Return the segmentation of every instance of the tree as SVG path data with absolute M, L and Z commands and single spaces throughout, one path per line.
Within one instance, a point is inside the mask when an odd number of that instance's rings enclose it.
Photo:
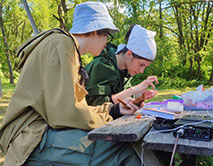
M 202 51 L 205 51 L 205 48 L 208 44 L 208 42 L 210 38 L 211 28 L 213 24 L 212 24 L 210 15 L 213 9 L 213 4 L 209 1 L 195 1 L 190 0 L 186 1 L 180 2 L 175 1 L 171 1 L 171 4 L 174 14 L 176 20 L 178 35 L 179 46 L 182 51 L 181 58 L 182 56 L 182 63 L 184 66 L 187 62 L 187 58 L 189 59 L 190 65 L 190 70 L 191 76 L 195 76 L 200 80 L 202 79 L 201 68 L 201 62 L 203 59 Z M 194 71 L 195 65 L 194 62 L 198 63 L 197 64 L 197 70 L 195 75 Z
M 160 27 L 160 36 L 158 37 L 163 38 L 163 32 L 162 21 L 163 23 L 162 18 L 162 0 L 159 0 L 159 13 Z
M 53 18 L 55 18 L 60 24 L 60 28 L 62 29 L 69 30 L 71 28 L 73 17 L 72 18 L 74 10 L 74 9 L 76 5 L 82 2 L 86 1 L 88 0 L 76 0 L 69 2 L 71 1 L 61 0 L 56 0 L 54 4 L 55 7 L 56 5 L 57 10 L 54 11 L 56 12 L 52 14 Z M 58 14 L 55 14 L 56 13 Z
M 9 69 L 10 77 L 10 84 L 14 84 L 14 79 L 13 72 L 10 59 L 9 51 L 7 41 L 5 34 L 4 26 L 3 15 L 3 9 L 2 11 L 3 5 L 3 0 L 1 0 L 0 5 L 0 22 L 1 30 L 3 38 L 5 50 L 6 55 L 7 59 L 7 61 Z
M 0 78 L 0 98 L 3 96 L 2 91 L 2 86 L 1 79 L 1 75 Z
M 212 66 L 211 75 L 209 81 L 210 85 L 213 85 L 213 68 Z

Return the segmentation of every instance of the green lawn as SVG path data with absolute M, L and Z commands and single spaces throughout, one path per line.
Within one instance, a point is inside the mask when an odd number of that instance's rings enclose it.
M 4 97 L 0 98 L 0 125 L 2 121 L 6 110 L 13 92 L 14 86 L 12 86 L 8 85 L 7 87 L 6 85 L 4 90 L 3 88 L 3 96 Z M 182 89 L 178 90 L 174 89 L 175 90 L 158 90 L 158 94 L 151 100 L 148 101 L 161 101 L 165 99 L 171 99 L 173 95 L 180 95 L 185 92 L 190 91 L 195 89 L 185 88 L 187 89 Z M 209 157 L 199 156 L 198 159 L 198 166 L 213 166 L 213 157 Z M 4 157 L 2 153 L 0 151 L 0 166 L 3 166 Z M 180 158 L 178 154 L 176 154 L 176 163 L 181 163 L 180 162 Z M 175 164 L 177 165 L 179 164 Z
M 4 115 L 10 99 L 12 93 L 8 92 L 2 96 L 5 96 L 2 98 L 0 98 L 0 125 L 3 120 L 4 116 Z M 1 151 L 0 152 L 0 166 L 3 166 L 4 157 Z
M 3 97 L 0 98 L 0 126 L 3 120 L 4 116 L 4 115 L 8 106 L 10 99 L 12 95 L 14 89 L 14 85 L 7 84 L 3 84 Z M 0 166 L 3 166 L 4 156 L 0 150 Z

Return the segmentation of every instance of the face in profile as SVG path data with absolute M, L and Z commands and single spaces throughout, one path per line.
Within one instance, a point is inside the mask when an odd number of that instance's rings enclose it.
M 127 68 L 128 71 L 131 76 L 134 76 L 135 74 L 142 73 L 144 72 L 145 68 L 151 64 L 151 61 L 143 59 L 139 59 L 132 56 L 132 53 L 127 60 L 126 64 Z
M 90 52 L 92 54 L 95 56 L 98 56 L 105 47 L 107 42 L 107 39 L 108 35 L 106 35 L 100 34 L 102 35 L 95 34 L 93 37 L 92 41 L 91 39 L 92 48 Z

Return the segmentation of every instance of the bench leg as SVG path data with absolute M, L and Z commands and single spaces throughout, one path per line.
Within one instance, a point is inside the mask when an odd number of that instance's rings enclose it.
M 153 151 L 145 149 L 144 150 L 142 155 L 142 149 L 141 144 L 142 146 L 142 141 L 139 141 L 137 142 L 132 143 L 131 142 L 132 146 L 141 160 L 143 160 L 143 165 L 146 166 L 167 166 L 165 165 L 164 165 L 162 161 L 154 154 L 156 153 L 153 153 Z

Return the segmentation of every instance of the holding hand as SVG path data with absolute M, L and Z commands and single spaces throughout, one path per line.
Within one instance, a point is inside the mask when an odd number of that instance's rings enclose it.
M 137 85 L 133 87 L 136 93 L 143 93 L 145 89 L 149 87 L 150 85 L 154 91 L 155 87 L 153 83 L 154 82 L 156 82 L 158 85 L 158 81 L 157 76 L 149 76 L 147 79 Z
M 149 77 L 145 80 L 137 85 L 128 89 L 122 91 L 122 92 L 115 94 L 112 95 L 112 100 L 115 104 L 118 103 L 118 99 L 122 99 L 123 100 L 135 94 L 140 93 L 145 93 L 146 97 L 145 99 L 149 99 L 156 95 L 157 93 L 158 92 L 154 91 L 155 90 L 154 82 L 158 83 L 158 81 L 157 76 L 151 76 Z M 153 91 L 149 90 L 145 90 L 149 87 L 147 86 L 151 86 L 152 87 Z
M 151 98 L 155 96 L 158 92 L 154 90 L 146 90 L 142 93 L 145 95 L 145 100 L 151 99 Z
M 133 98 L 128 98 L 123 101 L 127 104 L 123 104 L 121 103 L 119 104 L 120 112 L 122 115 L 126 115 L 135 113 L 139 108 L 139 107 L 132 103 L 135 99 Z
M 118 101 L 120 102 L 119 106 L 120 112 L 120 114 L 125 115 L 131 114 L 135 113 L 138 109 L 143 107 L 144 105 L 144 101 L 141 102 L 140 107 L 139 107 L 136 105 L 132 103 L 136 100 L 134 98 L 130 98 L 130 97 L 124 100 L 123 101 L 119 99 Z M 157 93 L 157 91 L 153 90 L 145 90 L 144 93 L 144 100 L 150 99 L 156 95 Z

